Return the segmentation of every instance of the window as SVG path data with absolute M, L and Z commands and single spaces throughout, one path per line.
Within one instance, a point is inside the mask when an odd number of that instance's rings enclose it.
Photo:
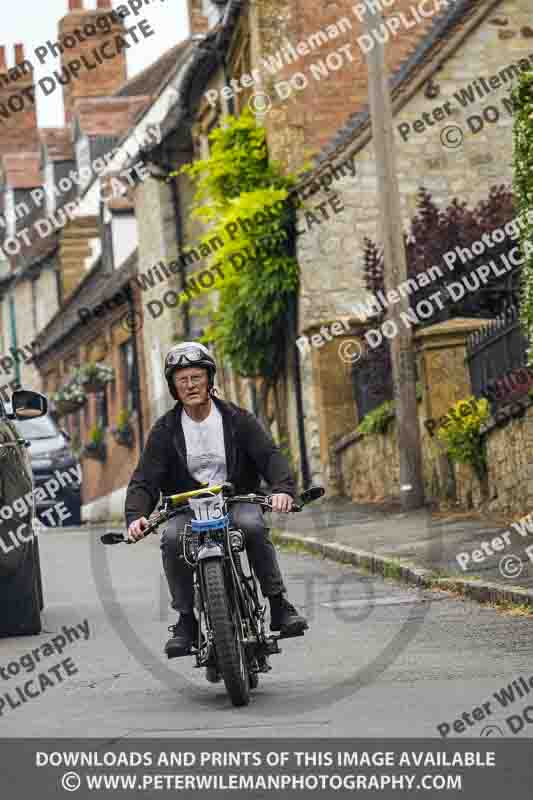
M 121 345 L 120 349 L 121 365 L 121 376 L 123 388 L 123 394 L 125 406 L 129 411 L 139 411 L 139 388 L 137 367 L 134 350 L 133 341 L 130 340 Z

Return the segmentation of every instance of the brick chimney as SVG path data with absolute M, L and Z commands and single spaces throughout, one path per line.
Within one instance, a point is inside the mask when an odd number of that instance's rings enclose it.
M 74 58 L 82 61 L 82 67 L 75 78 L 63 86 L 65 116 L 67 124 L 71 122 L 75 100 L 108 96 L 117 91 L 127 79 L 126 47 L 112 58 L 103 58 L 99 51 L 105 41 L 111 42 L 108 50 L 116 52 L 114 36 L 125 32 L 125 26 L 119 19 L 111 20 L 112 4 L 111 0 L 98 0 L 97 10 L 85 9 L 83 0 L 69 0 L 69 13 L 59 22 L 59 41 L 74 46 L 65 46 L 61 58 L 61 65 L 64 69 Z M 75 35 L 77 30 L 82 34 L 79 38 Z
M 205 34 L 209 29 L 209 21 L 207 17 L 204 13 L 204 0 L 189 0 L 189 17 L 190 31 L 191 35 L 200 34 Z
M 7 65 L 5 46 L 0 46 L 0 107 L 2 114 L 0 125 L 0 154 L 24 150 L 36 151 L 39 147 L 39 142 L 35 102 L 31 98 L 35 91 L 35 85 L 32 65 L 25 57 L 23 44 L 17 43 L 14 48 L 14 64 L 11 68 Z M 27 89 L 33 90 L 24 94 Z

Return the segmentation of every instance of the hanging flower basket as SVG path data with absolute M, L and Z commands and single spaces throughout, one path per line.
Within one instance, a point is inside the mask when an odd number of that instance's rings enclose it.
M 79 410 L 83 405 L 74 401 L 69 401 L 66 400 L 62 401 L 58 401 L 54 403 L 55 412 L 58 417 L 63 417 L 67 415 L 75 412 Z
M 87 394 L 95 393 L 100 391 L 109 383 L 115 379 L 114 370 L 113 368 L 100 362 L 89 362 L 78 370 L 76 374 L 76 379 Z
M 50 399 L 53 405 L 53 410 L 58 417 L 62 417 L 66 415 L 77 411 L 84 406 L 87 401 L 87 395 L 80 385 L 76 380 L 72 380 L 57 392 L 51 395 Z

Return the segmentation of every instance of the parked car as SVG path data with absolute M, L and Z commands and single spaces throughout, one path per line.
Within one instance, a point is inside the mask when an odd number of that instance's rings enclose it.
M 42 395 L 31 391 L 19 390 L 12 394 L 12 412 L 8 412 L 0 399 L 0 636 L 38 634 L 41 630 L 40 613 L 43 607 L 43 598 L 38 539 L 35 533 L 32 497 L 32 470 L 26 442 L 17 429 L 15 421 L 34 419 L 47 413 L 47 399 Z
M 29 442 L 28 450 L 32 468 L 35 489 L 44 488 L 42 493 L 36 492 L 35 503 L 36 513 L 40 522 L 46 526 L 69 525 L 81 525 L 81 465 L 71 449 L 69 433 L 59 428 L 51 416 L 47 414 L 39 418 L 15 419 L 15 425 L 21 436 Z M 65 521 L 61 521 L 61 514 L 52 512 L 43 516 L 43 512 L 53 509 L 59 503 L 64 503 L 69 515 Z M 57 489 L 50 490 L 50 481 L 55 478 L 60 485 Z M 63 476 L 62 481 L 57 480 L 57 473 Z

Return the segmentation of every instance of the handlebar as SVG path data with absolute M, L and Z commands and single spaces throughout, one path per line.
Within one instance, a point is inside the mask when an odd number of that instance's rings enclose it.
M 265 496 L 254 493 L 246 495 L 236 495 L 230 494 L 230 484 L 224 484 L 214 487 L 207 487 L 190 492 L 163 497 L 163 502 L 166 506 L 143 531 L 143 535 L 139 541 L 151 534 L 163 523 L 176 516 L 187 507 L 187 501 L 189 497 L 198 496 L 205 493 L 218 494 L 222 492 L 228 505 L 238 502 L 246 502 L 259 505 L 266 510 L 272 511 L 272 495 Z M 302 504 L 293 503 L 290 512 L 300 512 L 306 504 L 322 496 L 325 491 L 322 487 L 312 487 L 302 493 Z M 100 537 L 102 543 L 107 545 L 123 543 L 130 544 L 137 543 L 120 533 L 108 532 Z

